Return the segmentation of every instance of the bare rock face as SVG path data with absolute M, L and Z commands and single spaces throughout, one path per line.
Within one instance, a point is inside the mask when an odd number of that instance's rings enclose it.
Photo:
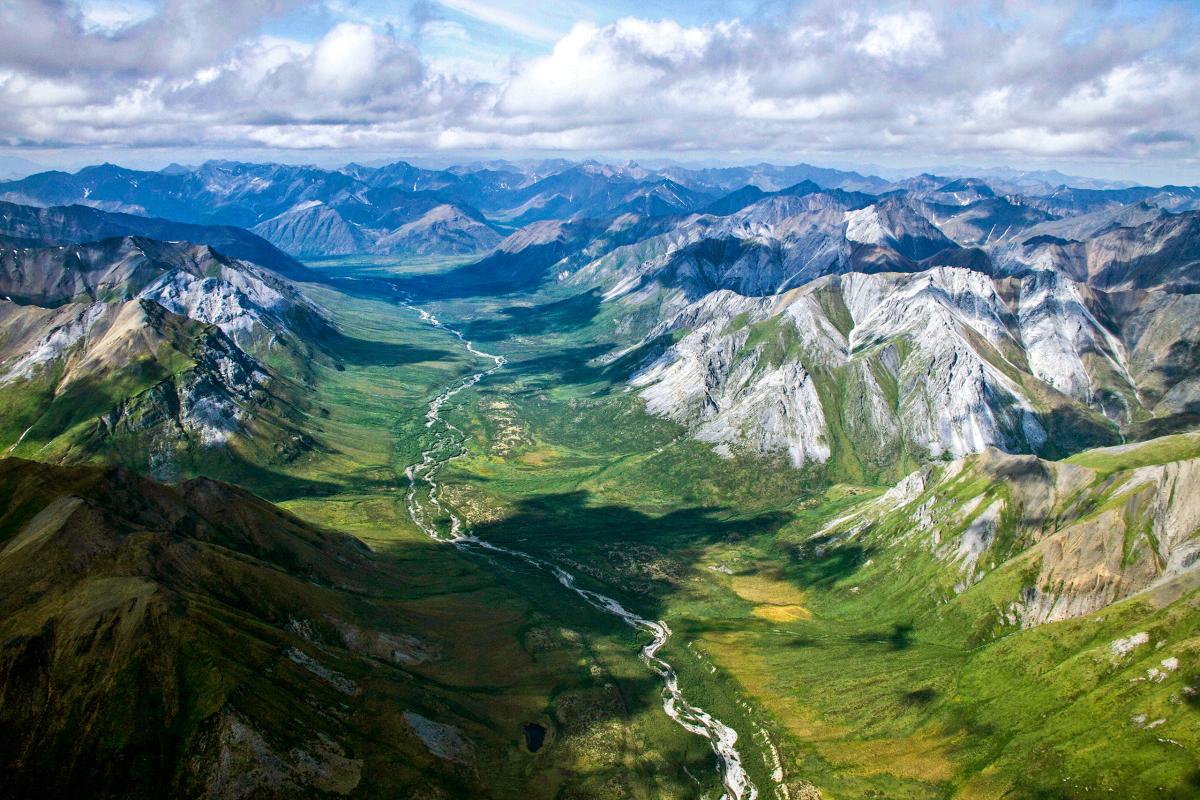
M 1052 357 L 1056 339 L 1038 340 L 1038 324 L 1056 332 L 1069 326 L 1069 315 L 1086 316 L 1079 308 L 1032 293 L 1025 326 L 1035 357 L 1012 362 L 1004 355 L 1022 351 L 1022 314 L 1014 315 L 993 278 L 958 268 L 939 268 L 915 274 L 848 275 L 824 280 L 773 298 L 751 298 L 720 291 L 688 306 L 648 335 L 651 340 L 671 331 L 682 337 L 631 378 L 652 412 L 688 425 L 699 439 L 715 443 L 722 453 L 741 446 L 760 453 L 786 452 L 794 464 L 825 461 L 830 455 L 831 425 L 836 424 L 869 449 L 881 439 L 936 455 L 962 456 L 992 446 L 1018 451 L 1036 451 L 1045 445 L 1049 435 L 1042 420 L 1044 398 L 1026 388 L 1025 380 L 1054 379 L 1068 367 Z M 1067 385 L 1077 374 L 1067 371 L 1064 387 L 1087 396 L 1087 372 L 1079 367 L 1081 386 Z M 1074 335 L 1109 343 L 1094 327 Z M 1118 344 L 1113 344 L 1114 359 L 1124 358 Z M 1043 375 L 1028 375 L 1030 361 Z M 822 396 L 839 398 L 836 405 L 822 400 Z M 831 406 L 837 419 L 827 418 Z
M 719 453 L 730 454 L 731 448 L 746 447 L 759 453 L 787 452 L 792 463 L 798 466 L 809 460 L 824 462 L 830 454 L 822 408 L 813 380 L 798 361 L 774 361 L 763 345 L 751 344 L 749 328 L 725 333 L 738 307 L 759 305 L 729 293 L 710 297 L 707 306 L 711 313 L 703 323 L 660 358 L 631 378 L 633 387 L 647 387 L 641 393 L 650 411 L 692 426 L 698 439 L 715 444 Z
M 271 379 L 265 368 L 239 348 L 218 329 L 211 329 L 200 336 L 191 349 L 190 355 L 194 365 L 169 380 L 158 383 L 146 393 L 132 397 L 99 419 L 100 430 L 109 433 L 133 433 L 154 429 L 158 438 L 177 436 L 182 440 L 194 439 L 206 447 L 226 444 L 231 436 L 242 431 L 243 422 L 252 409 L 266 403 Z M 155 325 L 154 316 L 161 316 L 164 312 L 143 300 L 143 326 Z
M 1163 585 L 1182 577 L 1194 582 L 1193 568 L 1200 559 L 1200 545 L 1193 536 L 1200 523 L 1200 502 L 1196 501 L 1196 487 L 1200 485 L 1200 462 L 1194 459 L 1133 470 L 1115 480 L 1114 507 L 1062 529 L 1034 547 L 1033 554 L 1042 558 L 1036 586 L 1027 588 L 1019 605 L 1024 627 L 1085 615 L 1146 589 Z
M 314 306 L 286 281 L 249 263 L 228 258 L 205 245 L 157 241 L 133 236 L 79 245 L 0 249 L 0 294 L 20 302 L 48 306 L 90 300 L 107 302 L 140 297 L 150 299 L 176 313 L 219 326 L 245 347 L 289 333 L 293 319 L 304 316 L 319 324 L 320 316 Z

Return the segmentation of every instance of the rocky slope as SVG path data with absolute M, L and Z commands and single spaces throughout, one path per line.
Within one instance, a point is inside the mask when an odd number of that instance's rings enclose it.
M 1124 348 L 1070 295 L 1076 289 L 1048 272 L 1022 281 L 1001 281 L 961 268 L 937 268 L 917 273 L 850 274 L 824 279 L 780 295 L 752 299 L 726 291 L 705 296 L 650 332 L 648 340 L 669 334 L 679 339 L 630 378 L 652 411 L 682 422 L 725 451 L 745 447 L 760 453 L 787 452 L 793 464 L 828 461 L 836 447 L 842 457 L 880 470 L 904 453 L 961 456 L 994 444 L 1014 451 L 1039 451 L 1064 445 L 1059 437 L 1070 436 L 1082 443 L 1107 441 L 1116 431 L 1087 404 L 1104 405 L 1093 393 L 1094 374 L 1126 376 Z M 1078 346 L 1094 348 L 1097 357 L 1087 363 L 1062 357 Z M 1134 393 L 1127 381 L 1110 404 L 1120 412 L 1120 400 Z M 1062 340 L 1064 330 L 1081 342 Z
M 126 236 L 76 245 L 0 248 L 0 389 L 0 445 L 5 451 L 63 463 L 102 458 L 170 479 L 199 471 L 234 477 L 248 469 L 289 462 L 319 446 L 309 428 L 304 384 L 310 380 L 316 359 L 336 364 L 342 339 L 320 310 L 283 277 L 255 265 L 226 257 L 207 246 Z
M 288 460 L 314 447 L 314 440 L 300 427 L 299 390 L 238 347 L 220 328 L 176 314 L 149 299 L 114 302 L 69 303 L 51 309 L 0 301 L 0 405 L 5 411 L 0 436 L 8 453 L 36 455 L 45 460 L 78 461 L 102 456 L 170 479 L 211 457 L 261 462 Z
M 749 444 L 758 452 L 788 451 L 794 463 L 825 462 L 840 431 L 848 432 L 847 448 L 885 464 L 889 453 L 910 451 L 959 456 L 993 445 L 1015 452 L 1063 453 L 1114 439 L 1122 429 L 1129 436 L 1191 424 L 1197 413 L 1195 295 L 1165 289 L 1104 291 L 1053 270 L 1030 270 L 1018 277 L 995 277 L 962 268 L 940 267 L 907 274 L 853 274 L 817 281 L 795 290 L 758 299 L 723 290 L 686 305 L 647 334 L 647 342 L 669 334 L 678 339 L 630 378 L 653 411 L 678 420 L 724 448 Z
M 836 519 L 814 536 L 826 553 L 844 547 L 870 547 L 883 573 L 890 563 L 906 559 L 929 562 L 931 588 L 947 602 L 965 607 L 981 602 L 992 605 L 995 630 L 1024 629 L 1091 614 L 1135 595 L 1152 591 L 1160 606 L 1200 586 L 1200 542 L 1195 535 L 1200 523 L 1200 504 L 1194 490 L 1200 483 L 1200 439 L 1193 433 L 1131 445 L 1087 451 L 1066 462 L 1049 462 L 1030 455 L 1011 455 L 992 449 L 942 465 L 923 467 L 877 498 Z
M 179 314 L 221 327 L 244 347 L 270 347 L 272 343 L 292 336 L 293 329 L 316 330 L 325 326 L 318 310 L 291 284 L 249 262 L 228 258 L 206 245 L 161 241 L 139 237 L 122 237 L 67 246 L 45 247 L 0 247 L 0 295 L 18 302 L 50 307 L 69 302 L 122 300 L 138 298 L 150 299 Z
M 568 277 L 573 285 L 602 285 L 608 299 L 623 298 L 635 302 L 664 293 L 665 312 L 674 311 L 680 301 L 694 301 L 713 291 L 727 289 L 745 296 L 771 295 L 803 285 L 824 275 L 851 272 L 915 271 L 923 259 L 961 249 L 910 206 L 894 198 L 877 201 L 872 196 L 834 191 L 771 194 L 727 216 L 697 215 L 679 220 L 660 232 L 650 228 L 627 244 L 617 242 L 599 257 L 575 269 Z
M 846 192 L 742 193 L 716 212 L 677 218 L 652 230 L 636 219 L 625 226 L 626 242 L 606 233 L 552 267 L 565 287 L 598 288 L 635 338 L 627 352 L 655 352 L 629 378 L 653 412 L 677 420 L 724 452 L 786 453 L 795 466 L 816 463 L 870 473 L 898 457 L 959 456 L 993 446 L 1015 452 L 1054 454 L 1190 425 L 1200 411 L 1194 374 L 1197 333 L 1192 317 L 1200 212 L 1169 213 L 1144 203 L 1061 219 L 1008 198 L 986 197 L 986 185 L 931 182 L 927 195 L 961 195 L 959 205 L 937 204 L 894 195 L 881 199 Z M 652 346 L 670 336 L 669 347 Z
M 1022 235 L 1032 227 L 1059 218 L 1050 213 L 1026 204 L 1019 198 L 998 198 L 993 197 L 968 203 L 951 205 L 929 202 L 922 204 L 921 209 L 938 228 L 950 238 L 964 247 L 989 247 Z
M 1115 218 L 1091 234 L 1078 238 L 1065 238 L 1044 232 L 1045 228 L 1035 228 L 1013 245 L 999 249 L 994 257 L 999 269 L 1013 273 L 1033 266 L 1060 271 L 1071 277 L 1110 292 L 1152 289 L 1162 289 L 1184 293 L 1194 292 L 1200 284 L 1196 268 L 1200 258 L 1200 212 L 1194 211 L 1177 214 L 1164 214 L 1139 206 Z

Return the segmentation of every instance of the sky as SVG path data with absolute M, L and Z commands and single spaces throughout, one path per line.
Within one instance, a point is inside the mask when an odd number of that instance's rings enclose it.
M 141 168 L 225 158 L 333 164 L 403 158 L 420 163 L 555 156 L 729 164 L 764 161 L 905 170 L 937 166 L 1009 166 L 1155 183 L 1200 183 L 1200 3 L 1108 0 L 937 0 L 921 3 L 749 0 L 743 2 L 403 0 L 2 0 L 0 15 L 0 155 L 64 169 L 105 160 Z

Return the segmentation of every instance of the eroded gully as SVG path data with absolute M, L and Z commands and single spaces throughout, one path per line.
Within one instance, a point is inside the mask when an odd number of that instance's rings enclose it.
M 406 500 L 408 513 L 418 528 L 433 539 L 490 556 L 501 556 L 522 561 L 553 576 L 561 585 L 575 593 L 594 608 L 619 618 L 632 627 L 649 633 L 653 639 L 640 650 L 641 660 L 663 680 L 663 709 L 668 716 L 686 730 L 707 740 L 717 758 L 723 781 L 725 800 L 755 800 L 759 792 L 745 771 L 737 746 L 737 732 L 701 708 L 691 704 L 686 700 L 673 666 L 658 655 L 671 636 L 671 630 L 664 621 L 646 619 L 630 611 L 615 599 L 579 586 L 574 575 L 556 564 L 522 551 L 490 543 L 475 536 L 461 519 L 440 501 L 437 473 L 444 464 L 465 452 L 463 432 L 441 416 L 443 406 L 456 395 L 504 367 L 506 358 L 478 350 L 461 332 L 446 325 L 424 310 L 409 305 L 429 325 L 456 336 L 468 352 L 493 365 L 450 385 L 429 404 L 425 422 L 432 439 L 418 463 L 408 466 L 405 471 L 409 484 Z M 442 533 L 435 519 L 435 513 L 449 521 L 449 533 Z

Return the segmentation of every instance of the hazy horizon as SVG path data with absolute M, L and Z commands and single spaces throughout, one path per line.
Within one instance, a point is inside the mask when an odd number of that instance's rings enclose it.
M 212 160 L 254 164 L 279 164 L 337 170 L 355 164 L 372 167 L 401 162 L 427 169 L 444 169 L 477 163 L 500 162 L 529 165 L 544 161 L 560 160 L 576 163 L 596 162 L 614 166 L 634 164 L 650 169 L 674 166 L 690 169 L 745 167 L 764 164 L 780 167 L 804 164 L 820 168 L 859 173 L 865 177 L 899 180 L 921 174 L 933 174 L 948 177 L 982 176 L 1005 171 L 1015 173 L 1056 173 L 1071 178 L 1150 186 L 1181 185 L 1181 181 L 1169 179 L 1140 181 L 1099 170 L 1061 168 L 1056 165 L 1031 165 L 1024 168 L 1007 164 L 967 164 L 937 163 L 893 166 L 869 163 L 798 158 L 791 160 L 779 157 L 697 158 L 676 154 L 621 157 L 603 154 L 557 153 L 505 153 L 489 152 L 461 154 L 421 153 L 383 155 L 365 154 L 361 157 L 349 157 L 341 151 L 290 153 L 268 152 L 193 154 L 201 157 L 184 160 L 157 155 L 134 154 L 123 150 L 37 160 L 37 153 L 24 154 L 0 152 L 0 173 L 12 178 L 52 171 L 75 173 L 82 169 L 108 164 L 137 171 L 158 171 L 174 164 L 192 169 Z

